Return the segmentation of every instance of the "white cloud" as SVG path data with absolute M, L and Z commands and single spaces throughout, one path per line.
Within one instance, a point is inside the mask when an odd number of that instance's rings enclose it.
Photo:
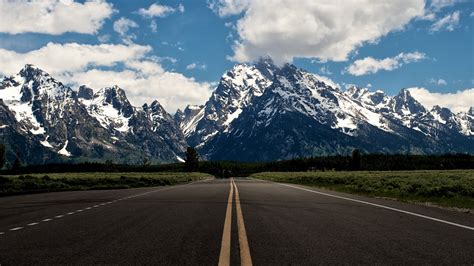
M 204 70 L 207 68 L 206 64 L 194 63 L 192 63 L 188 65 L 187 64 L 186 69 L 191 70 L 195 69 Z
M 169 15 L 178 11 L 182 13 L 185 11 L 183 4 L 179 4 L 178 8 L 174 8 L 170 6 L 162 5 L 160 5 L 156 3 L 154 3 L 146 9 L 145 8 L 141 8 L 136 12 L 139 14 L 143 17 L 148 18 L 161 17 L 165 17 Z
M 446 7 L 448 7 L 453 5 L 458 1 L 452 0 L 432 0 L 431 4 L 430 5 L 430 9 L 431 7 L 434 11 L 438 11 Z
M 109 34 L 104 34 L 106 35 L 102 35 L 98 36 L 98 41 L 101 43 L 105 43 L 109 42 L 109 41 L 111 37 Z
M 251 0 L 215 0 L 213 1 L 209 1 L 209 8 L 211 9 L 221 17 L 229 16 L 231 15 L 235 15 L 243 12 L 251 6 Z
M 434 78 L 430 79 L 429 80 L 428 82 L 432 84 L 435 84 L 439 86 L 443 86 L 447 85 L 447 82 L 443 79 L 432 79 Z
M 144 103 L 149 103 L 156 99 L 162 104 L 167 111 L 172 112 L 189 104 L 203 104 L 209 97 L 211 92 L 209 83 L 200 83 L 179 73 L 166 71 L 162 72 L 146 69 L 135 69 L 131 68 L 120 71 L 107 71 L 94 69 L 83 72 L 75 73 L 70 79 L 75 85 L 84 84 L 96 88 L 108 86 L 116 84 L 125 90 L 130 101 L 136 106 L 140 106 Z
M 128 45 L 119 44 L 115 45 L 110 44 L 90 45 L 74 43 L 59 44 L 55 43 L 48 43 L 48 44 L 36 50 L 25 53 L 18 53 L 10 50 L 0 49 L 0 72 L 6 75 L 10 75 L 19 71 L 25 64 L 30 63 L 39 66 L 49 73 L 54 74 L 62 73 L 68 71 L 72 72 L 82 70 L 92 66 L 112 66 L 118 63 L 142 58 L 153 49 L 149 46 L 143 46 L 134 44 Z
M 150 24 L 150 29 L 151 27 L 152 32 L 156 33 L 157 31 L 157 24 L 155 20 L 152 20 Z
M 350 65 L 346 70 L 349 73 L 353 75 L 358 76 L 377 73 L 378 71 L 383 70 L 390 71 L 398 68 L 405 64 L 416 62 L 426 58 L 425 53 L 416 52 L 411 53 L 401 53 L 394 57 L 382 59 L 377 59 L 370 57 L 365 57 L 367 58 L 357 60 Z
M 70 0 L 29 1 L 22 0 L 18 1 L 12 1 L 0 0 L 0 32 L 12 34 L 17 34 L 31 32 L 58 35 L 68 32 L 73 32 L 87 34 L 95 34 L 102 27 L 104 20 L 110 17 L 114 13 L 113 6 L 105 1 L 87 1 L 83 3 L 74 2 Z
M 460 11 L 456 11 L 452 13 L 447 15 L 436 22 L 432 25 L 430 31 L 434 32 L 442 30 L 453 31 L 455 28 L 459 23 L 460 15 Z
M 31 63 L 50 73 L 64 83 L 76 86 L 84 84 L 96 89 L 108 86 L 117 85 L 123 88 L 134 105 L 140 106 L 146 102 L 150 102 L 156 99 L 169 111 L 174 111 L 179 107 L 181 108 L 188 104 L 202 104 L 209 97 L 211 92 L 209 83 L 203 82 L 198 82 L 179 73 L 165 70 L 159 62 L 163 60 L 169 60 L 173 62 L 175 58 L 161 58 L 150 56 L 151 47 L 134 44 L 119 44 L 113 45 L 109 44 L 91 45 L 73 43 L 63 44 L 49 43 L 42 48 L 25 53 L 18 53 L 10 50 L 0 49 L 0 75 L 11 75 L 18 72 L 25 64 Z
M 124 42 L 129 43 L 131 43 L 132 40 L 136 38 L 137 37 L 133 34 L 129 34 L 128 31 L 132 28 L 136 28 L 140 26 L 137 23 L 132 20 L 122 17 L 120 19 L 114 22 L 113 27 L 114 31 L 116 31 L 123 38 Z
M 462 91 L 458 91 L 454 93 L 437 93 L 431 92 L 424 88 L 410 88 L 409 90 L 412 96 L 425 106 L 428 108 L 432 108 L 433 106 L 438 105 L 442 107 L 446 107 L 450 109 L 455 113 L 463 111 L 464 112 L 468 111 L 470 107 L 474 107 L 474 88 L 467 89 Z
M 320 73 L 324 75 L 331 75 L 332 73 L 327 66 L 324 66 L 320 68 Z
M 181 13 L 184 13 L 185 12 L 185 8 L 183 4 L 180 3 L 178 7 L 178 11 Z
M 231 59 L 241 62 L 252 61 L 261 57 L 271 57 L 279 64 L 292 61 L 295 57 L 304 58 L 317 58 L 322 61 L 345 61 L 351 53 L 368 42 L 373 42 L 393 31 L 402 30 L 413 19 L 424 15 L 425 0 L 393 0 L 389 1 L 371 0 L 348 0 L 344 1 L 324 0 L 301 0 L 297 1 L 277 0 L 213 0 L 209 6 L 221 17 L 244 13 L 237 23 L 237 32 L 241 38 L 233 46 L 234 54 Z

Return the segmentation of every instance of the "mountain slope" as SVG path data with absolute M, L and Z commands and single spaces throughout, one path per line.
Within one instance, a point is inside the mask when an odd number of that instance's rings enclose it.
M 122 89 L 116 86 L 101 89 L 95 94 L 92 90 L 82 85 L 77 92 L 64 85 L 53 78 L 47 73 L 32 65 L 26 65 L 17 75 L 5 78 L 0 84 L 0 95 L 6 113 L 0 119 L 0 123 L 9 126 L 9 130 L 3 129 L 2 134 L 10 138 L 14 135 L 25 140 L 14 142 L 8 142 L 9 150 L 18 150 L 24 155 L 25 163 L 40 163 L 52 161 L 71 160 L 111 160 L 118 162 L 139 163 L 146 157 L 156 161 L 177 161 L 178 156 L 182 156 L 186 145 L 182 134 L 173 119 L 161 106 L 158 102 L 138 108 L 131 105 Z M 30 143 L 39 151 L 35 152 L 31 148 L 19 143 Z M 49 154 L 46 157 L 39 154 Z
M 253 99 L 242 112 L 229 126 L 201 148 L 201 152 L 207 158 L 215 160 L 241 160 L 248 161 L 289 159 L 295 157 L 334 154 L 347 154 L 355 148 L 370 152 L 401 153 L 421 153 L 474 152 L 474 139 L 469 135 L 463 134 L 459 126 L 440 123 L 431 112 L 427 110 L 411 96 L 408 90 L 403 90 L 394 97 L 387 96 L 380 91 L 372 93 L 366 89 L 354 87 L 344 91 L 327 84 L 317 76 L 290 65 L 286 65 L 274 72 L 270 86 L 266 88 L 262 95 Z M 456 121 L 456 116 L 449 114 L 451 120 Z

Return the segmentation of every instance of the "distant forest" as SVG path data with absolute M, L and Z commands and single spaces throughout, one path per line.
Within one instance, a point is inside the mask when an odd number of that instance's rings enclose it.
M 251 162 L 247 163 L 226 161 L 197 161 L 196 154 L 188 155 L 188 163 L 180 163 L 152 165 L 147 160 L 141 165 L 116 164 L 110 161 L 103 163 L 91 162 L 71 164 L 66 163 L 58 164 L 34 165 L 22 166 L 16 165 L 15 169 L 3 170 L 0 174 L 58 173 L 65 172 L 200 172 L 212 174 L 217 177 L 240 176 L 247 176 L 254 173 L 272 171 L 286 172 L 305 171 L 383 171 L 406 170 L 439 170 L 462 169 L 474 169 L 474 156 L 467 154 L 421 155 L 398 155 L 376 154 L 360 154 L 356 149 L 351 156 L 329 156 L 319 157 L 297 158 L 291 160 L 267 162 Z

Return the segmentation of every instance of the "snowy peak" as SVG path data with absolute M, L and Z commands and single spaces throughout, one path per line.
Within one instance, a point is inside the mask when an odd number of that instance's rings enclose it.
M 181 117 L 180 126 L 190 145 L 192 146 L 203 145 L 218 133 L 225 131 L 228 127 L 256 97 L 260 97 L 268 87 L 272 84 L 271 75 L 276 69 L 272 62 L 268 61 L 259 61 L 259 65 L 237 64 L 222 76 L 216 89 L 203 107 L 197 106 L 188 106 L 184 112 L 184 118 Z
M 81 85 L 78 90 L 78 98 L 80 98 L 88 100 L 92 100 L 94 98 L 94 94 L 93 89 L 88 87 L 84 85 Z
M 422 104 L 418 102 L 415 98 L 411 96 L 410 91 L 407 89 L 402 89 L 399 94 L 392 98 L 389 104 L 393 111 L 400 115 L 407 115 L 421 113 L 425 113 L 426 111 Z
M 104 105 L 108 104 L 112 105 L 114 109 L 118 110 L 119 114 L 125 117 L 130 117 L 134 113 L 134 109 L 127 98 L 124 90 L 119 87 L 115 85 L 115 86 L 111 87 L 107 87 L 99 90 L 94 96 L 94 101 L 100 102 Z

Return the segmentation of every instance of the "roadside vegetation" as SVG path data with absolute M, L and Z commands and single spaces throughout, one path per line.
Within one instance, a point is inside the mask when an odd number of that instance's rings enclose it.
M 107 189 L 123 188 L 144 187 L 173 185 L 183 183 L 207 179 L 214 177 L 209 174 L 194 172 L 185 173 L 181 172 L 163 172 L 155 173 L 129 172 L 125 173 L 113 172 L 84 172 L 82 173 L 58 173 L 36 174 L 14 175 L 6 175 L 0 176 L 0 195 L 7 195 L 21 193 L 44 192 L 70 190 Z
M 350 171 L 304 172 L 266 172 L 253 174 L 249 177 L 259 179 L 312 186 L 344 192 L 358 194 L 375 197 L 383 197 L 392 198 L 403 201 L 426 203 L 431 203 L 441 206 L 474 209 L 474 170 L 426 170 L 424 171 Z

